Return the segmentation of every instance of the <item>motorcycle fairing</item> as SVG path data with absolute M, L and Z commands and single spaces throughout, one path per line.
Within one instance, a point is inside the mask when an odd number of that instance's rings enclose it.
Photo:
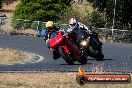
M 70 52 L 67 46 L 65 44 L 64 46 L 60 46 L 60 48 L 63 48 L 65 50 L 66 54 L 69 54 Z
M 79 49 L 71 42 L 68 40 L 66 40 L 67 45 L 69 48 L 73 56 L 73 58 L 78 59 L 78 58 L 80 55 Z
M 59 32 L 54 38 L 50 39 L 49 40 L 49 44 L 52 49 L 54 46 L 58 46 L 63 40 L 64 38 L 61 32 Z

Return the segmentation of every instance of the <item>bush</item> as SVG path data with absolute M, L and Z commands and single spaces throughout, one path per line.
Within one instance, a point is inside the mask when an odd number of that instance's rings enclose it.
M 12 19 L 12 23 L 11 24 L 14 29 L 21 29 L 22 28 L 24 24 L 23 25 L 23 20 L 21 19 Z
M 66 8 L 68 4 L 65 0 L 56 0 L 58 1 L 54 0 L 22 0 L 16 7 L 13 18 L 16 19 L 30 19 L 32 21 L 38 20 L 41 21 L 46 21 L 51 20 L 56 21 L 60 20 L 60 15 L 62 14 L 59 14 L 64 12 L 61 12 L 65 9 L 63 8 Z

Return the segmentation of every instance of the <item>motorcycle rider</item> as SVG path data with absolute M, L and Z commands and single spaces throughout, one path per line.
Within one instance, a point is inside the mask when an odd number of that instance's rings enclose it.
M 48 41 L 52 33 L 55 32 L 59 31 L 59 29 L 56 29 L 58 28 L 54 25 L 53 21 L 48 21 L 47 23 L 46 21 L 45 27 L 47 31 L 47 33 L 44 37 L 44 39 L 48 47 L 49 48 L 50 48 L 49 45 Z M 60 56 L 57 49 L 54 49 L 53 52 L 53 59 L 55 59 L 55 60 L 59 58 L 60 58 Z
M 44 39 L 46 43 L 47 45 L 48 43 L 48 41 L 52 33 L 57 31 L 60 30 L 56 28 L 56 25 L 55 27 L 53 21 L 47 21 L 45 25 L 45 27 L 47 31 L 46 36 L 45 34 Z
M 72 17 L 71 19 L 70 17 L 69 23 L 69 27 L 67 31 L 69 35 L 73 40 L 74 43 L 77 44 L 74 40 L 77 40 L 77 36 L 79 33 L 79 31 L 84 30 L 86 30 L 86 32 L 91 33 L 92 33 L 92 35 L 97 41 L 98 42 L 101 44 L 102 47 L 102 41 L 101 43 L 98 37 L 98 34 L 96 32 L 92 31 L 92 27 L 89 27 L 89 28 L 85 25 L 80 22 L 76 22 L 78 21 L 76 19 Z

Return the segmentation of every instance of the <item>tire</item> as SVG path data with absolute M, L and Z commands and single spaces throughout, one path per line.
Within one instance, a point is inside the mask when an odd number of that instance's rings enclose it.
M 104 55 L 101 53 L 99 53 L 96 59 L 98 61 L 103 61 Z
M 94 57 L 95 56 L 97 56 L 97 52 L 91 47 L 93 46 L 90 46 L 89 49 L 90 54 Z
M 53 51 L 53 59 L 56 60 L 60 58 L 62 56 L 58 55 L 60 54 L 55 51 Z
M 78 62 L 83 65 L 86 64 L 87 64 L 87 57 L 85 56 L 81 56 L 80 60 Z
M 64 49 L 59 47 L 59 50 L 60 54 L 67 64 L 68 62 L 69 65 L 73 65 L 74 63 L 74 61 L 69 57 L 71 56 L 67 56 Z
M 78 84 L 82 85 L 86 83 L 87 80 L 86 79 L 84 76 L 77 76 L 76 78 L 77 84 Z
M 89 48 L 91 56 L 97 60 L 98 61 L 103 61 L 104 56 L 102 52 L 97 52 L 90 46 Z
M 37 34 L 37 37 L 39 37 L 41 36 Z
M 59 58 L 58 56 L 54 55 L 53 54 L 53 59 L 56 60 Z
M 53 54 L 53 59 L 56 60 L 60 58 L 60 55 L 56 55 L 58 54 L 54 55 Z

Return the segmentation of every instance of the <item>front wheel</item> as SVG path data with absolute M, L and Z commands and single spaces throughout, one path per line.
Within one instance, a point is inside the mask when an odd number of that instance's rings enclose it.
M 104 56 L 103 53 L 98 53 L 98 56 L 96 58 L 97 61 L 103 61 Z
M 67 64 L 68 62 L 69 65 L 73 65 L 74 63 L 74 62 L 70 56 L 66 55 L 66 53 L 64 49 L 59 47 L 59 50 L 60 54 Z
M 97 60 L 98 61 L 103 61 L 104 56 L 102 52 L 99 52 L 93 49 L 91 45 L 89 48 L 91 56 Z
M 86 64 L 87 64 L 87 57 L 85 56 L 81 56 L 80 60 L 78 62 L 83 65 Z
M 59 53 L 57 52 L 59 51 L 53 51 L 53 59 L 56 60 L 60 58 L 61 57 Z

